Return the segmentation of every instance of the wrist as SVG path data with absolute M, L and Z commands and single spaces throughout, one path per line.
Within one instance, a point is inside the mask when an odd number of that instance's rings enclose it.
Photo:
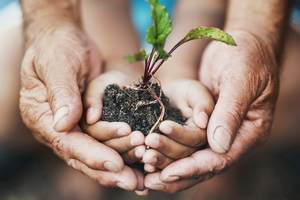
M 290 1 L 272 0 L 267 1 L 253 0 L 245 1 L 241 2 L 238 0 L 230 0 L 228 6 L 227 14 L 226 18 L 225 31 L 230 33 L 233 32 L 242 32 L 247 33 L 253 36 L 267 45 L 273 50 L 277 57 L 281 52 L 284 39 L 284 34 L 288 23 L 290 7 Z
M 39 36 L 44 34 L 48 32 L 54 32 L 61 27 L 74 26 L 80 27 L 80 18 L 78 4 L 78 0 L 45 0 L 41 1 L 29 0 L 20 0 L 23 14 L 24 31 L 25 39 L 26 43 L 31 42 L 39 38 Z
M 229 33 L 235 40 L 238 38 L 243 41 L 256 41 L 266 48 L 270 49 L 274 54 L 274 55 L 279 56 L 281 52 L 282 48 L 282 46 L 283 38 L 281 34 L 272 32 L 267 30 L 262 27 L 253 25 L 254 26 L 242 27 L 235 26 L 233 27 L 227 27 L 225 28 L 225 32 Z M 239 44 L 241 43 L 237 42 L 237 46 L 241 45 Z

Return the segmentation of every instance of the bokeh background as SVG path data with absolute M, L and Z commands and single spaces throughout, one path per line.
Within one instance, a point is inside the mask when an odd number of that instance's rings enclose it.
M 104 188 L 84 175 L 70 168 L 55 155 L 51 150 L 35 141 L 29 132 L 23 124 L 19 115 L 18 106 L 19 74 L 18 74 L 20 63 L 14 59 L 10 62 L 3 64 L 2 59 L 21 55 L 20 42 L 13 37 L 20 32 L 21 14 L 16 0 L 0 0 L 0 63 L 2 63 L 0 77 L 0 185 L 0 200 L 7 200 L 96 200 L 100 199 L 121 200 L 172 200 L 182 199 L 189 200 L 249 200 L 296 200 L 300 199 L 300 71 L 300 38 L 299 34 L 300 20 L 300 1 L 295 1 L 290 23 L 290 29 L 286 31 L 289 36 L 286 42 L 283 62 L 285 66 L 282 75 L 281 89 L 272 133 L 267 143 L 256 149 L 225 172 L 212 179 L 187 190 L 173 195 L 169 195 L 158 192 L 151 192 L 147 197 L 138 197 L 134 193 L 114 188 Z M 132 0 L 132 7 L 133 19 L 142 38 L 151 21 L 148 16 L 149 8 L 147 2 L 140 0 Z M 168 4 L 173 0 L 165 0 L 161 3 Z M 172 13 L 172 6 L 170 5 L 167 10 Z

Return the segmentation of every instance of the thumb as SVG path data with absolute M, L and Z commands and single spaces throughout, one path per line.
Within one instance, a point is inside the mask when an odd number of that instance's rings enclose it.
M 67 131 L 73 128 L 79 121 L 81 117 L 82 113 L 82 104 L 80 90 L 78 84 L 76 80 L 76 73 L 65 73 L 65 70 L 59 72 L 61 73 L 55 73 L 51 72 L 52 76 L 46 78 L 45 83 L 47 88 L 49 103 L 53 113 L 53 124 L 55 131 L 60 132 Z
M 207 134 L 208 142 L 211 148 L 216 152 L 221 153 L 225 153 L 229 150 L 232 143 L 242 123 L 243 119 L 249 108 L 251 99 L 250 92 L 245 90 L 241 87 L 236 87 L 240 84 L 235 84 L 235 86 L 227 84 L 228 85 L 224 85 L 220 91 L 219 97 L 209 121 L 207 129 Z

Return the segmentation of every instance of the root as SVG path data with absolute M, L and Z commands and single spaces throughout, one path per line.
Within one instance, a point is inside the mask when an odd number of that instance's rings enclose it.
M 158 103 L 159 102 L 155 99 L 156 100 L 148 101 L 141 101 L 137 102 L 136 106 L 135 111 L 140 108 L 140 107 L 149 105 Z
M 151 93 L 155 98 L 158 103 L 160 104 L 161 108 L 161 113 L 155 124 L 154 124 L 148 133 L 148 134 L 152 133 L 158 128 L 160 124 L 163 120 L 165 113 L 165 107 L 160 98 L 161 94 L 161 91 L 159 96 L 159 98 L 148 83 L 146 83 L 146 85 L 149 89 Z

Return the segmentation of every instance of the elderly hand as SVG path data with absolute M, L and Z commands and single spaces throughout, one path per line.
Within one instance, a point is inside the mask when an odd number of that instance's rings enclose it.
M 160 172 L 149 174 L 145 177 L 145 186 L 151 189 L 172 193 L 186 189 L 198 183 L 208 179 L 219 173 L 227 168 L 256 146 L 265 142 L 268 137 L 272 125 L 274 110 L 278 94 L 279 86 L 279 70 L 274 53 L 268 44 L 264 41 L 246 32 L 231 32 L 238 46 L 234 47 L 214 42 L 206 49 L 201 67 L 200 76 L 201 81 L 212 91 L 217 101 L 209 121 L 207 129 L 207 137 L 210 148 L 200 150 L 188 157 L 172 163 Z
M 84 173 L 104 186 L 119 187 L 129 190 L 137 189 L 138 184 L 138 177 L 143 177 L 141 173 L 124 165 L 123 161 L 120 155 L 115 151 L 82 132 L 77 124 L 82 115 L 82 109 L 81 94 L 85 88 L 86 82 L 96 76 L 100 73 L 100 60 L 95 48 L 77 26 L 65 23 L 59 26 L 49 28 L 33 40 L 27 43 L 26 50 L 21 69 L 22 83 L 20 106 L 22 117 L 25 123 L 32 131 L 35 137 L 41 142 L 47 145 L 70 166 Z

